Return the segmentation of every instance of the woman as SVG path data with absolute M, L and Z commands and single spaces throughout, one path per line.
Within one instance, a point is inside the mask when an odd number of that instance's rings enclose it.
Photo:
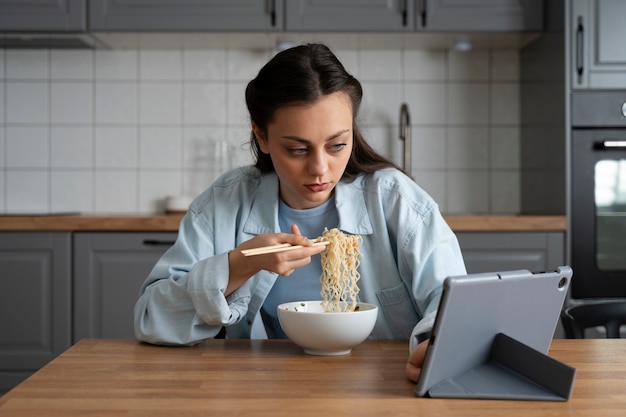
M 465 274 L 465 268 L 456 238 L 443 219 L 432 199 L 392 163 L 375 152 L 364 140 L 355 122 L 362 96 L 361 84 L 348 73 L 329 49 L 319 43 L 296 47 L 279 53 L 265 65 L 246 88 L 246 100 L 251 119 L 251 146 L 256 159 L 256 165 L 227 172 L 193 202 L 181 222 L 177 241 L 160 259 L 143 285 L 135 310 L 135 327 L 137 338 L 148 343 L 189 345 L 217 336 L 223 326 L 229 338 L 271 338 L 284 337 L 277 318 L 276 305 L 288 301 L 321 299 L 321 267 L 318 255 L 325 247 L 313 246 L 310 239 L 321 235 L 324 229 L 338 228 L 346 233 L 362 235 L 359 300 L 378 305 L 380 312 L 372 338 L 410 338 L 410 355 L 407 364 L 407 377 L 417 381 L 426 343 L 417 344 L 428 336 L 438 304 L 443 280 L 448 275 Z M 300 250 L 248 257 L 242 255 L 241 250 L 280 243 L 303 245 Z

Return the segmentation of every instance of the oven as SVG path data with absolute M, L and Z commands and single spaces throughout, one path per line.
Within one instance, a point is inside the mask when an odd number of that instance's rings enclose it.
M 626 297 L 626 91 L 599 92 L 573 92 L 571 104 L 571 142 L 570 187 L 569 194 L 571 198 L 569 207 L 570 225 L 570 263 L 574 272 L 571 287 L 571 297 L 575 299 Z

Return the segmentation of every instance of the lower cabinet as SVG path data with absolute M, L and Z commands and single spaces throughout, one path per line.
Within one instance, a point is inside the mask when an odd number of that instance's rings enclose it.
M 78 233 L 74 233 L 74 312 L 73 319 L 74 333 L 73 338 L 74 342 L 84 338 L 134 338 L 133 317 L 133 309 L 142 284 L 159 258 L 175 241 L 177 233 L 154 233 L 90 232 Z
M 564 265 L 565 259 L 565 232 L 460 232 L 456 234 L 463 254 L 468 273 L 475 273 L 525 269 L 534 272 L 556 269 L 556 267 Z
M 12 388 L 68 348 L 71 344 L 71 281 L 71 232 L 0 232 L 0 395 Z

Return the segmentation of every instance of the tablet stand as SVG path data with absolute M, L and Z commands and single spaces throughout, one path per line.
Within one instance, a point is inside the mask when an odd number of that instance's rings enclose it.
M 566 401 L 571 398 L 576 371 L 576 369 L 556 360 L 533 349 L 502 333 L 498 333 L 495 337 L 488 360 L 461 374 L 443 381 L 435 385 L 428 390 L 429 396 L 435 398 L 471 398 L 525 400 Z

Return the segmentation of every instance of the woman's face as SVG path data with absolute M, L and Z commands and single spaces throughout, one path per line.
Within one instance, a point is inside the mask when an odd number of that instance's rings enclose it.
M 267 138 L 256 125 L 252 126 L 262 152 L 270 155 L 273 164 L 280 181 L 280 197 L 290 207 L 296 209 L 305 209 L 319 206 L 329 199 L 342 176 L 349 160 L 353 147 L 352 114 L 351 103 L 347 94 L 342 92 L 337 92 L 323 97 L 313 104 L 293 105 L 280 108 L 274 113 L 274 119 L 267 127 Z

